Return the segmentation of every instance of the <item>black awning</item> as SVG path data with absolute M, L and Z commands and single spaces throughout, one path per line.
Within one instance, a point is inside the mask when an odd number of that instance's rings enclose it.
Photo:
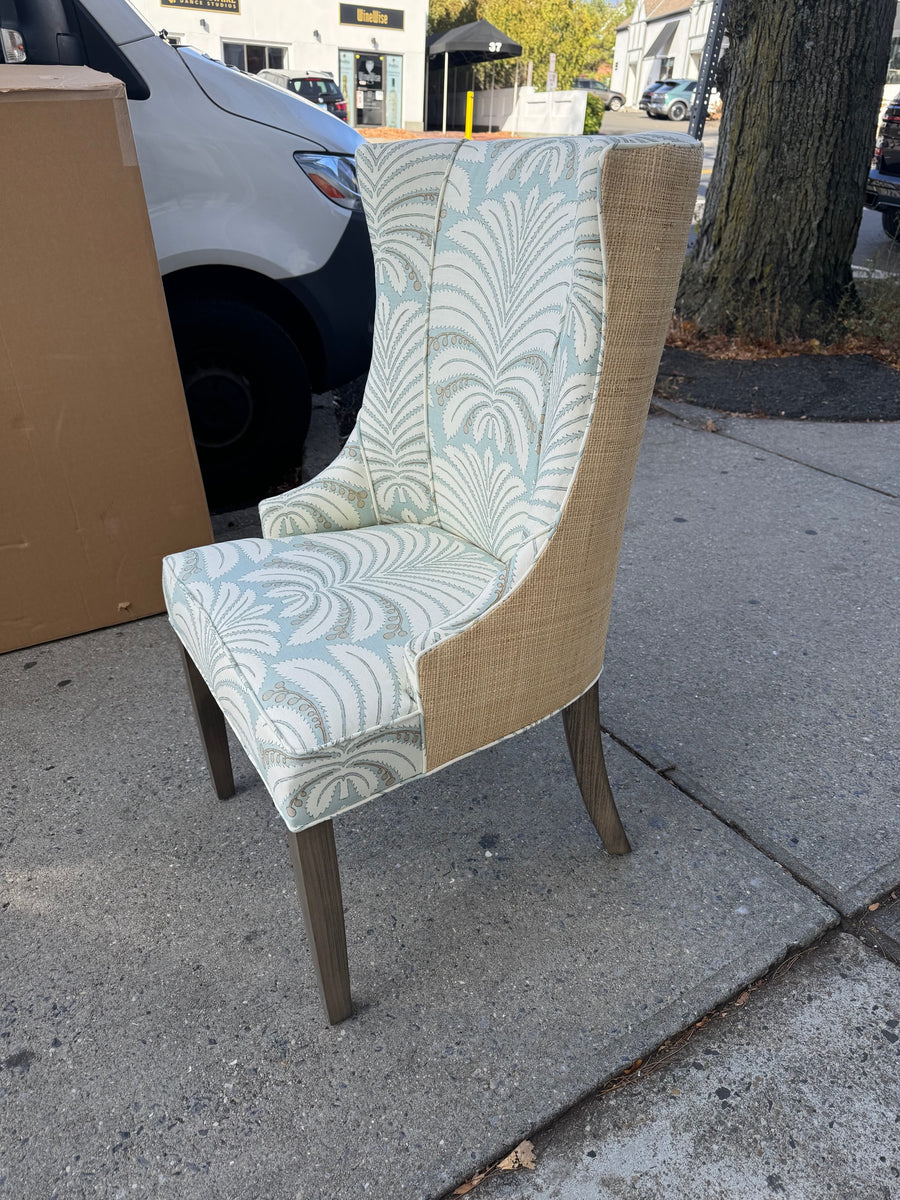
M 668 23 L 664 26 L 644 56 L 645 60 L 664 56 L 667 52 L 671 44 L 676 30 L 678 26 L 678 21 Z
M 455 67 L 487 61 L 492 61 L 521 56 L 522 48 L 484 18 L 475 22 L 453 28 L 441 34 L 433 35 L 426 39 L 426 47 L 429 57 L 448 55 L 448 66 Z

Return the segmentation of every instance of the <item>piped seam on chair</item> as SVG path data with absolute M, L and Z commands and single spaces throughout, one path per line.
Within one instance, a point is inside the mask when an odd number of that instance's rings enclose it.
M 518 736 L 522 733 L 539 725 L 557 715 L 576 702 L 597 684 L 602 675 L 602 665 L 601 670 L 591 683 L 569 701 L 555 708 L 550 712 L 539 718 L 513 731 L 465 753 L 440 764 L 436 767 L 430 769 L 427 764 L 427 750 L 425 742 L 425 730 L 423 718 L 423 753 L 425 764 L 425 770 L 422 777 L 432 774 L 436 774 L 446 768 Z
M 437 501 L 436 487 L 434 477 L 434 456 L 432 452 L 430 420 L 430 395 L 429 386 L 430 364 L 431 313 L 434 288 L 433 282 L 435 261 L 443 204 L 452 171 L 460 150 L 466 139 L 460 139 L 457 143 L 448 167 L 445 173 L 436 210 L 434 232 L 431 250 L 430 269 L 430 280 L 425 321 L 425 350 L 423 378 L 424 431 L 426 452 L 428 461 L 430 486 L 436 522 L 439 528 L 443 528 Z
M 540 552 L 515 584 L 500 597 L 498 601 L 476 617 L 469 625 L 436 644 L 440 646 L 463 634 L 498 610 L 502 605 L 511 600 L 534 569 L 547 549 L 560 525 L 566 505 L 572 493 L 577 476 L 583 464 L 583 456 L 589 433 L 596 415 L 596 399 L 599 392 L 602 373 L 605 341 L 605 323 L 607 300 L 607 256 L 602 213 L 602 167 L 608 154 L 622 142 L 618 139 L 611 140 L 602 148 L 596 169 L 597 175 L 597 208 L 600 237 L 602 269 L 601 302 L 604 320 L 601 325 L 598 358 L 592 387 L 594 398 L 581 440 L 578 460 L 569 480 L 566 492 L 560 504 L 556 522 L 550 530 Z M 432 646 L 415 657 L 417 694 L 419 694 L 418 671 L 419 660 L 436 646 Z M 526 545 L 529 538 L 521 544 Z
M 392 785 L 364 799 L 358 801 L 341 809 L 336 813 L 316 819 L 301 827 L 306 829 L 325 820 L 330 820 L 335 816 L 343 814 L 410 784 L 429 775 L 434 775 L 453 765 L 518 736 L 531 729 L 558 715 L 588 692 L 596 685 L 602 674 L 602 667 L 601 673 L 581 692 L 570 701 L 523 727 L 445 762 L 432 769 L 427 768 L 427 758 L 425 754 L 424 721 L 422 723 L 422 741 L 424 769 L 422 773 Z
M 578 474 L 583 465 L 583 457 L 589 434 L 596 417 L 596 399 L 600 389 L 604 355 L 607 306 L 607 266 L 608 258 L 602 208 L 602 169 L 608 154 L 622 146 L 648 146 L 647 142 L 642 140 L 647 134 L 611 136 L 601 150 L 597 165 L 597 203 L 603 273 L 601 295 L 604 317 L 600 332 L 601 340 L 593 386 L 594 399 L 581 441 L 578 461 L 569 481 L 565 494 L 560 504 L 558 517 L 540 553 L 522 576 L 496 603 L 482 613 L 463 629 L 458 631 L 438 644 L 443 644 L 463 634 L 480 622 L 493 614 L 504 604 L 512 599 L 546 552 L 561 523 L 565 508 L 574 489 Z M 668 135 L 654 135 L 654 144 L 684 145 L 689 139 L 685 135 L 672 134 Z M 419 661 L 433 646 L 416 657 L 417 668 Z

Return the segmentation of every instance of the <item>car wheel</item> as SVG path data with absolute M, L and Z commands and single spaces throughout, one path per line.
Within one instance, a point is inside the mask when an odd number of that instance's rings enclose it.
M 675 102 L 670 108 L 668 114 L 669 120 L 678 121 L 685 119 L 688 114 L 687 106 L 680 102 Z
M 259 309 L 238 299 L 181 299 L 170 313 L 178 359 L 197 452 L 210 506 L 256 501 L 291 468 L 299 465 L 311 412 L 311 394 L 305 362 L 295 342 L 275 320 Z
M 891 239 L 900 240 L 900 208 L 889 208 L 882 210 L 881 215 L 882 225 L 884 233 Z
M 608 107 L 610 111 L 617 112 L 623 107 L 623 102 L 619 97 L 614 97 L 610 99 Z
M 657 119 L 657 114 L 647 111 L 646 115 L 650 118 L 653 119 Z

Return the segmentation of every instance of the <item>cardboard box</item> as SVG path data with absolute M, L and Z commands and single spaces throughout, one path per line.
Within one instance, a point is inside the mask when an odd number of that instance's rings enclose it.
M 0 123 L 3 163 L 0 191 L 0 650 L 5 651 L 157 613 L 163 610 L 160 576 L 162 555 L 213 540 L 183 393 L 122 83 L 83 67 L 0 66 Z

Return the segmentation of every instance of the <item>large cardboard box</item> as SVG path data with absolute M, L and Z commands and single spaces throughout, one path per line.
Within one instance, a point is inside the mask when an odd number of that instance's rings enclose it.
M 160 576 L 162 555 L 211 541 L 209 518 L 182 389 L 122 83 L 83 67 L 0 66 L 0 389 L 0 652 L 153 614 L 163 610 Z

